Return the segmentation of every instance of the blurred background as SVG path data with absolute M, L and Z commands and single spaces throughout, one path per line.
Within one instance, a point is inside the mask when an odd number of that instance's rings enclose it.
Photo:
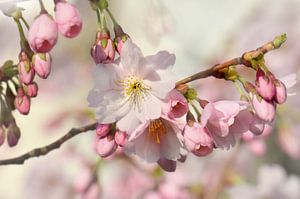
M 300 55 L 300 46 L 298 41 L 300 33 L 300 0 L 245 0 L 241 1 L 231 0 L 188 0 L 184 1 L 164 0 L 109 0 L 110 7 L 119 23 L 146 55 L 154 54 L 160 50 L 167 50 L 176 54 L 175 73 L 180 77 L 184 77 L 231 58 L 240 56 L 243 52 L 254 49 L 283 33 L 287 33 L 288 40 L 281 48 L 268 54 L 266 60 L 269 68 L 279 78 L 294 73 L 299 75 Z M 278 107 L 278 116 L 273 126 L 262 137 L 245 142 L 239 148 L 226 151 L 217 150 L 206 158 L 197 158 L 190 155 L 185 164 L 179 164 L 176 173 L 164 173 L 152 165 L 145 165 L 137 160 L 133 162 L 122 158 L 102 160 L 98 175 L 101 197 L 106 199 L 125 198 L 144 198 L 154 196 L 157 190 L 168 193 L 168 198 L 201 198 L 204 192 L 219 192 L 217 198 L 263 198 L 276 199 L 289 198 L 296 199 L 300 198 L 300 103 L 298 95 L 289 98 L 286 104 Z M 22 116 L 17 112 L 13 113 L 22 132 L 20 143 L 15 147 L 10 149 L 6 143 L 0 147 L 0 159 L 14 157 L 33 149 L 50 143 L 66 133 L 72 127 L 78 127 L 93 121 L 91 110 L 87 109 L 86 97 L 93 84 L 91 74 L 94 64 L 90 56 L 90 48 L 94 42 L 97 25 L 95 13 L 91 10 L 88 2 L 83 0 L 71 1 L 76 4 L 83 18 L 83 29 L 80 35 L 74 39 L 70 40 L 60 36 L 57 44 L 51 53 L 53 60 L 51 76 L 46 80 L 38 80 L 39 90 L 38 98 L 33 99 L 29 116 Z M 80 198 L 74 191 L 74 184 L 85 168 L 95 163 L 99 157 L 93 151 L 94 132 L 90 132 L 77 136 L 46 156 L 27 160 L 24 165 L 0 166 L 0 199 L 47 198 L 51 199 Z M 13 20 L 0 13 L 0 64 L 11 58 L 16 62 L 19 51 L 19 39 L 17 29 Z M 193 83 L 201 97 L 211 100 L 226 99 L 239 99 L 238 94 L 230 83 L 212 78 Z M 30 24 L 39 12 L 38 2 L 33 0 L 17 4 L 25 9 L 24 16 Z M 45 0 L 46 9 L 53 14 L 53 1 Z M 300 92 L 298 82 L 291 92 Z

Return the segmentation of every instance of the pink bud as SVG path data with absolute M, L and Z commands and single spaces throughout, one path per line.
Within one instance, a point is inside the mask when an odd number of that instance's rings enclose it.
M 255 112 L 259 118 L 267 122 L 272 122 L 275 116 L 276 110 L 276 105 L 271 102 L 267 102 L 266 100 L 262 99 L 257 99 L 260 97 L 256 95 L 254 95 L 252 100 L 252 104 L 255 111 Z
M 55 19 L 58 26 L 58 29 L 62 35 L 63 34 L 66 37 L 71 38 L 75 37 L 81 32 L 82 26 L 82 22 L 81 17 L 76 7 L 72 4 L 65 2 L 57 2 L 55 6 Z
M 21 114 L 26 115 L 29 113 L 30 109 L 30 98 L 24 94 L 24 92 L 20 87 L 18 90 L 18 93 L 15 99 L 15 106 Z
M 28 60 L 24 61 L 20 61 L 18 65 L 19 79 L 20 77 L 21 82 L 25 84 L 29 84 L 33 81 L 35 74 L 35 72 L 33 68 L 32 63 Z
M 211 137 L 208 133 L 207 130 L 198 123 L 195 122 L 191 127 L 189 124 L 185 126 L 184 131 L 184 142 L 187 149 L 197 156 L 205 156 L 212 152 L 213 150 L 213 141 Z
M 124 32 L 121 27 L 120 25 L 116 25 L 114 28 L 115 36 L 114 42 L 116 49 L 119 54 L 121 54 L 122 48 L 124 44 L 129 38 L 128 34 L 124 33 Z
M 38 76 L 44 79 L 46 79 L 49 75 L 51 71 L 51 63 L 52 61 L 51 57 L 49 53 L 38 53 L 34 54 L 32 59 L 33 65 L 34 68 Z
M 275 92 L 275 87 L 272 76 L 268 75 L 266 75 L 264 71 L 260 69 L 258 69 L 256 76 L 256 89 L 258 92 L 265 100 L 270 101 L 272 100 L 275 95 L 276 91 Z
M 53 19 L 49 14 L 45 13 L 40 15 L 34 20 L 34 21 L 30 28 L 28 35 L 29 44 L 33 50 L 40 53 L 44 53 L 48 52 L 53 48 L 57 41 L 58 34 L 58 30 L 57 25 Z
M 116 151 L 117 147 L 117 145 L 114 139 L 112 139 L 107 136 L 106 137 L 98 139 L 96 142 L 96 152 L 97 152 L 99 156 L 103 157 L 107 157 L 111 155 Z
M 25 92 L 27 96 L 32 97 L 36 97 L 38 92 L 38 86 L 36 82 L 33 82 L 33 83 L 26 85 L 23 86 Z
M 115 51 L 113 43 L 111 39 L 110 38 L 109 32 L 103 31 L 99 32 L 98 31 L 96 38 L 96 42 L 93 46 L 91 50 L 91 55 L 94 60 L 96 64 L 101 64 L 99 63 L 105 64 L 113 62 L 115 55 Z
M 276 90 L 276 92 L 275 99 L 276 103 L 281 104 L 285 102 L 287 98 L 287 90 L 285 85 L 280 80 L 276 80 L 275 86 Z
M 265 122 L 259 118 L 258 119 L 257 115 L 253 115 L 253 119 L 250 125 L 249 131 L 250 130 L 253 134 L 257 135 L 261 135 L 264 130 L 265 124 Z
M 126 136 L 127 138 L 126 132 L 120 131 L 116 131 L 115 136 L 114 138 L 116 143 L 120 146 L 123 147 L 125 145 L 126 141 Z
M 111 128 L 111 125 L 109 124 L 98 124 L 96 128 L 96 132 L 99 137 L 101 138 L 106 136 L 109 132 Z
M 9 146 L 12 147 L 16 145 L 17 145 L 19 139 L 21 134 L 20 135 L 20 131 L 19 128 L 15 125 L 17 124 L 12 123 L 8 128 L 7 133 L 7 141 Z
M 170 118 L 179 118 L 186 114 L 188 111 L 188 103 L 186 99 L 180 92 L 175 89 L 172 89 L 168 94 L 167 98 L 168 102 L 167 109 L 165 110 Z
M 4 143 L 6 135 L 5 136 L 5 131 L 3 127 L 0 127 L 0 146 Z

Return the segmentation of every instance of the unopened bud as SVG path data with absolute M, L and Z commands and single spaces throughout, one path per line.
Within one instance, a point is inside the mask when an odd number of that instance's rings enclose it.
M 46 79 L 49 75 L 51 71 L 51 64 L 52 60 L 50 54 L 48 53 L 38 53 L 33 55 L 32 61 L 34 69 L 39 77 Z
M 14 123 L 12 123 L 9 127 L 7 131 L 7 141 L 9 146 L 12 147 L 16 145 L 17 145 L 18 142 L 21 135 L 20 130 L 16 124 Z

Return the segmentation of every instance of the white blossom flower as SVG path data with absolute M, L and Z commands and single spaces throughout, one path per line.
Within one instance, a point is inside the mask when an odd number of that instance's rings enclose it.
M 20 11 L 24 10 L 23 8 L 17 7 L 17 3 L 23 2 L 25 1 L 29 1 L 27 0 L 0 0 L 0 9 L 3 13 L 4 14 L 7 16 L 12 17 L 17 14 L 21 12 Z
M 167 95 L 169 91 L 175 87 L 175 76 L 171 73 L 172 66 L 175 62 L 175 55 L 171 54 L 166 51 L 159 51 L 156 55 L 144 57 L 139 47 L 138 47 L 129 39 L 124 45 L 119 59 L 113 63 L 109 64 L 98 64 L 94 73 L 95 82 L 95 86 L 89 93 L 88 98 L 89 106 L 97 109 L 96 117 L 99 123 L 112 123 L 117 122 L 117 127 L 122 131 L 126 131 L 129 135 L 140 124 L 148 120 L 158 119 L 161 115 L 162 109 L 162 101 Z

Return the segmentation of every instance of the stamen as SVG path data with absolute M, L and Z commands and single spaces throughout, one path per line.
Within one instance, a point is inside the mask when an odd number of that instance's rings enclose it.
M 163 119 L 156 119 L 152 121 L 151 121 L 148 128 L 148 133 L 149 137 L 153 140 L 158 144 L 160 144 L 161 137 L 165 135 L 167 131 L 166 132 L 166 128 L 162 120 Z

